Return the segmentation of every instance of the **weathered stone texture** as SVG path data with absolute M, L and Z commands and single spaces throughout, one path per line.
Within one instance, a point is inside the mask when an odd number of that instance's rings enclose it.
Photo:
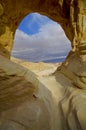
M 78 57 L 74 55 L 69 58 L 53 75 L 49 76 L 41 76 L 39 77 L 35 74 L 29 70 L 25 68 L 10 61 L 2 56 L 0 56 L 0 130 L 31 130 L 62 130 L 85 130 L 86 128 L 86 97 L 86 74 L 85 69 L 86 67 L 84 63 L 82 68 L 82 63 L 78 58 Z M 77 82 L 76 78 L 80 78 L 81 83 Z M 82 84 L 82 83 L 84 83 L 84 88 Z
M 0 130 L 58 130 L 86 130 L 86 73 L 86 16 L 86 0 L 20 0 L 22 1 L 16 0 L 0 0 L 0 56 L 0 72 Z M 72 50 L 69 54 L 66 60 L 57 70 L 53 75 L 49 76 L 48 75 L 44 77 L 39 77 L 31 71 L 16 64 L 7 59 L 10 57 L 10 53 L 13 45 L 13 38 L 16 30 L 19 24 L 24 17 L 31 12 L 37 12 L 41 14 L 45 15 L 57 22 L 61 25 L 70 41 L 72 46 Z
M 49 17 L 60 24 L 64 30 L 67 36 L 71 42 L 73 49 L 73 51 L 78 50 L 75 48 L 77 48 L 83 44 L 83 41 L 85 45 L 86 38 L 85 33 L 86 35 L 86 1 L 84 0 L 55 0 L 48 0 L 44 1 L 40 0 L 34 0 L 34 2 L 31 0 L 22 0 L 21 2 L 16 0 L 15 1 L 11 0 L 7 1 L 8 0 L 1 0 L 0 3 L 0 43 L 10 54 L 10 52 L 12 48 L 13 41 L 13 37 L 18 26 L 21 20 L 28 14 L 32 12 L 37 12 L 41 14 L 43 14 Z

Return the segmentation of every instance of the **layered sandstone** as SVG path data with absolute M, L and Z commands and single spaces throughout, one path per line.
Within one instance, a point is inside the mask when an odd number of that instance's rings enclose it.
M 86 35 L 86 0 L 33 0 L 35 1 L 29 0 L 24 0 L 20 1 L 16 0 L 0 0 L 0 130 L 40 130 L 86 130 L 86 115 L 85 117 L 86 112 L 85 107 L 86 109 Z M 16 30 L 20 22 L 25 16 L 32 12 L 37 12 L 45 15 L 57 22 L 61 25 L 70 41 L 71 41 L 72 49 L 67 58 L 65 62 L 53 73 L 49 73 L 41 75 L 32 71 L 28 68 L 23 67 L 20 65 L 16 64 L 9 60 L 10 54 L 13 44 L 13 38 Z M 25 64 L 22 65 L 25 66 Z

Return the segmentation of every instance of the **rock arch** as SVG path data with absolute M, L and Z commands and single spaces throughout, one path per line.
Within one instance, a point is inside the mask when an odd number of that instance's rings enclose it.
M 86 52 L 86 35 L 85 37 L 86 31 L 86 0 L 21 0 L 21 2 L 18 0 L 0 0 L 0 128 L 1 130 L 5 129 L 20 130 L 20 129 L 25 130 L 29 129 L 38 130 L 69 130 L 69 129 L 76 130 L 86 130 L 86 115 L 85 117 L 86 109 Z M 52 75 L 44 77 L 39 77 L 32 72 L 25 68 L 12 62 L 8 58 L 9 58 L 13 43 L 13 37 L 16 29 L 18 25 L 25 15 L 32 12 L 37 12 L 45 15 L 49 17 L 60 24 L 64 30 L 67 36 L 70 40 L 72 45 L 72 51 L 75 52 L 70 54 L 66 61 L 62 65 L 62 66 L 58 68 L 56 72 Z
M 32 12 L 37 12 L 41 14 L 43 14 L 49 17 L 60 24 L 64 30 L 67 36 L 71 42 L 73 50 L 74 52 L 78 48 L 80 49 L 83 42 L 83 46 L 85 46 L 85 42 L 86 38 L 85 36 L 86 28 L 85 20 L 86 22 L 86 8 L 85 10 L 86 5 L 86 1 L 84 0 L 83 1 L 79 0 L 55 0 L 57 1 L 53 0 L 34 0 L 34 2 L 31 0 L 22 0 L 21 2 L 12 0 L 6 1 L 8 0 L 1 0 L 0 3 L 0 47 L 1 49 L 0 53 L 8 57 L 9 57 L 13 42 L 13 38 L 15 31 L 19 24 L 22 19 L 28 14 Z M 81 7 L 82 5 L 82 9 Z

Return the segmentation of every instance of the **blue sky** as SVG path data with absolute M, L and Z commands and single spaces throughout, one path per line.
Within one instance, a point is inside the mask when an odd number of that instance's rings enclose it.
M 18 58 L 21 58 L 26 60 L 38 62 L 36 61 L 46 61 L 52 59 L 54 59 L 64 57 L 64 59 L 67 55 L 70 49 L 71 49 L 70 42 L 65 35 L 65 34 L 63 30 L 60 25 L 53 21 L 47 17 L 39 14 L 37 13 L 34 13 L 27 15 L 22 21 L 19 26 L 17 30 L 16 30 L 14 42 L 14 46 L 12 52 L 12 56 L 14 56 Z
M 20 24 L 18 28 L 20 30 L 28 34 L 28 35 L 32 35 L 39 32 L 39 30 L 42 26 L 47 24 L 48 23 L 56 24 L 56 23 L 47 17 L 36 13 L 32 14 L 30 14 L 25 17 Z

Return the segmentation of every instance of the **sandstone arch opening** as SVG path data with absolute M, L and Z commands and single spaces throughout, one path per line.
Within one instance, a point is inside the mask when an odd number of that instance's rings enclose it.
M 49 18 L 47 16 L 39 14 L 40 13 L 32 13 L 28 15 L 21 21 L 21 22 L 19 26 L 16 31 L 14 39 L 14 44 L 13 49 L 11 55 L 17 58 L 33 62 L 41 62 L 39 61 L 48 62 L 63 62 L 67 56 L 71 48 L 71 45 L 64 32 L 60 25 Z
M 6 129 L 19 130 L 25 130 L 29 129 L 38 130 L 68 130 L 70 129 L 75 130 L 79 129 L 80 130 L 86 130 L 86 115 L 85 117 L 86 109 L 86 52 L 86 0 L 28 0 L 0 0 L 0 130 Z M 64 30 L 66 35 L 71 42 L 72 48 L 72 52 L 64 64 L 52 75 L 45 76 L 39 77 L 32 72 L 25 68 L 17 64 L 16 64 L 9 60 L 10 54 L 12 47 L 14 34 L 20 22 L 27 14 L 33 12 L 38 12 L 47 16 L 60 24 Z

